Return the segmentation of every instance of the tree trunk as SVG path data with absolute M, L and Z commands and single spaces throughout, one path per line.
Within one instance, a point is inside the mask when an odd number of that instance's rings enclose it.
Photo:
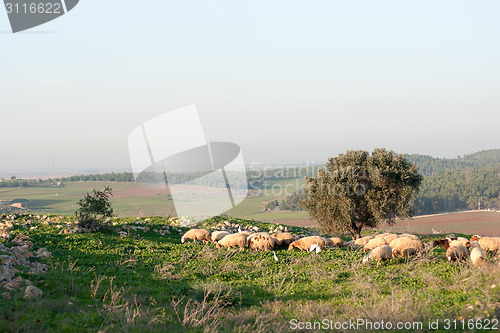
M 351 226 L 351 230 L 350 233 L 354 240 L 361 238 L 361 232 L 363 224 L 361 222 L 358 226 L 355 222 L 352 222 Z

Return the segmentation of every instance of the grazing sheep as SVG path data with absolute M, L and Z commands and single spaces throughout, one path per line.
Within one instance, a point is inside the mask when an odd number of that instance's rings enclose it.
M 446 251 L 446 257 L 448 261 L 462 260 L 466 260 L 469 255 L 469 253 L 467 249 L 464 245 L 460 244 L 456 244 L 458 245 L 450 246 Z
M 399 237 L 408 237 L 412 239 L 413 240 L 419 240 L 421 239 L 417 236 L 412 234 L 408 234 L 407 233 L 399 235 Z
M 261 233 L 256 233 L 251 235 L 248 239 L 249 248 L 252 249 L 258 250 L 271 251 L 274 247 L 275 243 L 273 238 L 266 232 L 259 232 Z
M 327 242 L 326 246 L 333 247 L 339 247 L 339 248 L 343 246 L 343 240 L 337 237 L 332 237 L 330 238 L 326 238 L 326 242 Z
M 417 240 L 411 240 L 400 244 L 392 249 L 392 255 L 395 259 L 398 255 L 402 255 L 406 260 L 410 257 L 408 256 L 414 255 L 424 250 L 424 245 L 421 241 Z
M 320 247 L 324 247 L 327 246 L 327 242 L 325 238 L 317 236 L 307 236 L 309 237 L 304 237 L 298 240 L 291 243 L 288 248 L 289 251 L 293 249 L 293 248 L 297 248 L 304 251 L 308 251 L 310 249 L 311 245 L 316 244 Z
M 226 236 L 227 235 L 231 234 L 230 233 L 226 231 L 213 231 L 211 237 L 212 242 L 216 243 Z
M 470 257 L 472 262 L 474 266 L 482 266 L 486 267 L 490 266 L 490 263 L 484 258 L 484 254 L 480 245 L 478 241 L 473 241 L 470 245 Z
M 211 232 L 205 229 L 191 229 L 183 235 L 181 239 L 181 243 L 184 243 L 187 239 L 198 240 L 203 241 L 203 243 L 206 243 L 211 241 Z
M 357 239 L 354 241 L 354 245 L 357 246 L 364 247 L 370 240 L 374 238 L 373 236 L 367 236 Z
M 252 233 L 252 232 L 247 231 L 243 231 L 239 234 L 241 234 L 248 238 Z
M 405 243 L 409 242 L 414 241 L 414 240 L 408 237 L 398 237 L 391 241 L 388 245 L 392 248 L 398 247 L 399 246 Z
M 384 245 L 388 245 L 385 239 L 381 237 L 376 237 L 372 239 L 364 246 L 364 251 L 367 252 L 368 252 L 380 246 Z
M 383 238 L 387 236 L 391 235 L 391 233 L 382 233 L 384 234 L 379 234 L 374 236 L 375 238 L 379 237 Z
M 386 260 L 391 259 L 392 255 L 392 250 L 390 246 L 386 245 L 382 245 L 382 246 L 377 247 L 372 250 L 363 258 L 362 263 L 364 264 L 371 260 L 375 260 L 378 262 L 377 265 L 378 266 L 382 260 Z
M 432 242 L 432 246 L 434 247 L 441 246 L 446 250 L 450 247 L 450 243 L 449 239 L 438 239 L 440 240 L 435 240 Z
M 240 250 L 243 250 L 247 242 L 247 238 L 243 235 L 239 233 L 234 233 L 236 234 L 231 234 L 227 235 L 217 242 L 216 248 L 226 247 L 229 248 L 240 248 Z
M 453 238 L 448 238 L 450 247 L 453 246 L 458 245 L 460 244 L 465 246 L 468 248 L 469 248 L 471 244 L 469 240 L 463 237 L 451 237 Z
M 280 247 L 287 248 L 294 240 L 295 242 L 295 238 L 293 234 L 287 232 L 285 233 L 276 233 L 273 237 L 275 241 L 275 245 L 276 247 Z
M 390 244 L 394 239 L 398 238 L 398 235 L 394 234 L 387 234 L 389 235 L 382 237 L 386 240 L 387 244 Z
M 482 237 L 478 235 L 475 235 L 471 237 L 471 241 L 478 241 L 481 247 L 484 251 L 490 251 L 494 252 L 496 251 L 500 251 L 500 237 Z

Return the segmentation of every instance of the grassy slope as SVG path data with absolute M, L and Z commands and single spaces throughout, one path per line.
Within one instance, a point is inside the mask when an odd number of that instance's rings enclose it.
M 203 331 L 208 330 L 234 332 L 289 331 L 289 319 L 310 320 L 330 319 L 336 321 L 369 317 L 373 320 L 407 321 L 464 317 L 485 316 L 491 318 L 495 303 L 500 300 L 500 273 L 474 269 L 467 263 L 447 263 L 442 249 L 437 249 L 423 257 L 405 264 L 401 259 L 392 260 L 380 266 L 359 264 L 364 253 L 347 249 L 333 249 L 311 254 L 294 251 L 278 250 L 279 263 L 273 260 L 272 253 L 228 250 L 198 243 L 180 244 L 180 233 L 174 228 L 171 235 L 163 236 L 153 232 L 131 231 L 125 238 L 114 232 L 89 234 L 59 235 L 57 228 L 33 222 L 25 228 L 19 225 L 27 221 L 18 221 L 12 234 L 25 233 L 32 237 L 37 247 L 46 247 L 53 252 L 53 259 L 39 259 L 48 263 L 51 268 L 45 275 L 35 276 L 23 272 L 21 277 L 29 279 L 44 291 L 43 299 L 25 301 L 18 292 L 12 299 L 0 301 L 0 331 L 125 331 Z M 165 220 L 154 217 L 151 222 L 156 228 L 165 225 Z M 117 220 L 120 225 L 137 220 Z M 248 222 L 263 227 L 267 226 L 256 222 Z

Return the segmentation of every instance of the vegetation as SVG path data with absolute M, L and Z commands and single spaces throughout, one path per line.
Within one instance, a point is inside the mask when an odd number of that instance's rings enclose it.
M 337 234 L 347 232 L 354 238 L 360 238 L 362 227 L 375 227 L 383 221 L 389 224 L 394 223 L 396 218 L 407 218 L 411 216 L 412 202 L 422 180 L 422 176 L 418 174 L 416 166 L 408 162 L 403 155 L 381 149 L 376 149 L 370 154 L 364 151 L 349 151 L 334 158 L 330 158 L 326 165 L 326 170 L 320 170 L 317 177 L 307 179 L 307 197 L 304 203 L 312 218 L 316 220 L 324 232 Z
M 187 229 L 178 227 L 176 221 L 158 217 L 137 219 L 113 219 L 114 229 L 104 233 L 60 234 L 58 225 L 75 222 L 74 218 L 48 217 L 55 222 L 43 223 L 34 216 L 18 215 L 14 221 L 13 238 L 21 234 L 30 237 L 35 244 L 33 251 L 44 246 L 54 255 L 50 258 L 32 258 L 50 267 L 44 275 L 34 275 L 21 268 L 20 275 L 44 291 L 41 299 L 24 299 L 21 291 L 11 292 L 12 298 L 0 301 L 0 332 L 49 332 L 60 331 L 83 332 L 289 332 L 293 318 L 305 322 L 326 319 L 341 322 L 363 318 L 373 321 L 420 322 L 427 328 L 428 320 L 440 320 L 440 331 L 445 332 L 444 319 L 455 320 L 459 323 L 463 320 L 493 318 L 496 304 L 500 296 L 500 276 L 497 272 L 478 269 L 467 263 L 447 263 L 443 248 L 436 248 L 406 263 L 401 259 L 393 259 L 378 267 L 374 264 L 362 265 L 363 252 L 346 248 L 325 250 L 318 254 L 295 251 L 276 250 L 279 261 L 274 261 L 272 253 L 216 249 L 213 244 L 189 243 L 180 245 L 180 237 Z M 221 222 L 220 217 L 205 222 L 207 227 Z M 235 223 L 259 223 L 254 221 L 230 220 Z M 154 230 L 169 230 L 163 236 Z M 436 239 L 425 235 L 424 242 Z M 397 332 L 412 332 L 416 330 L 408 329 Z
M 40 179 L 36 180 L 28 179 L 18 179 L 13 175 L 9 180 L 3 179 L 0 180 L 0 188 L 6 188 L 29 187 L 60 187 L 65 185 L 59 181 L 55 181 L 51 179 L 45 180 Z
M 108 197 L 112 196 L 112 189 L 108 186 L 106 186 L 103 191 L 94 189 L 91 194 L 88 193 L 77 203 L 79 207 L 75 214 L 78 219 L 79 225 L 80 227 L 92 230 L 100 230 L 102 227 L 102 219 L 104 218 L 113 216 L 113 209 Z

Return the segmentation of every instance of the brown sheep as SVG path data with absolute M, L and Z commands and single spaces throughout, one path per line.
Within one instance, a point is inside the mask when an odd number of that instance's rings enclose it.
M 368 252 L 380 246 L 384 245 L 388 245 L 386 241 L 383 237 L 376 237 L 368 241 L 368 242 L 364 247 L 364 251 L 367 252 Z
M 205 229 L 191 229 L 183 235 L 181 239 L 181 243 L 185 243 L 184 242 L 189 239 L 203 241 L 203 243 L 207 243 L 211 241 L 211 232 Z
M 322 237 L 318 236 L 307 236 L 309 237 L 304 237 L 298 240 L 291 243 L 288 248 L 289 251 L 295 248 L 306 251 L 310 251 L 311 245 L 315 244 L 319 246 L 320 248 L 324 247 L 328 245 L 326 239 Z
M 272 236 L 274 238 L 276 247 L 280 247 L 287 248 L 291 243 L 295 241 L 295 238 L 293 234 L 287 232 L 285 233 L 276 233 L 276 234 Z
M 410 240 L 409 242 L 405 242 L 393 248 L 392 249 L 392 255 L 395 259 L 398 255 L 402 255 L 405 259 L 409 259 L 409 256 L 417 254 L 422 251 L 424 250 L 424 245 L 421 241 L 417 240 Z
M 227 235 L 217 242 L 216 248 L 226 247 L 229 248 L 240 248 L 240 251 L 244 249 L 247 242 L 247 240 L 245 236 L 239 233 L 234 233 L 236 234 L 231 234 Z
M 252 249 L 259 250 L 270 251 L 274 248 L 275 242 L 274 244 L 274 239 L 266 232 L 259 232 L 261 233 L 256 233 L 251 235 L 248 239 L 249 248 Z

